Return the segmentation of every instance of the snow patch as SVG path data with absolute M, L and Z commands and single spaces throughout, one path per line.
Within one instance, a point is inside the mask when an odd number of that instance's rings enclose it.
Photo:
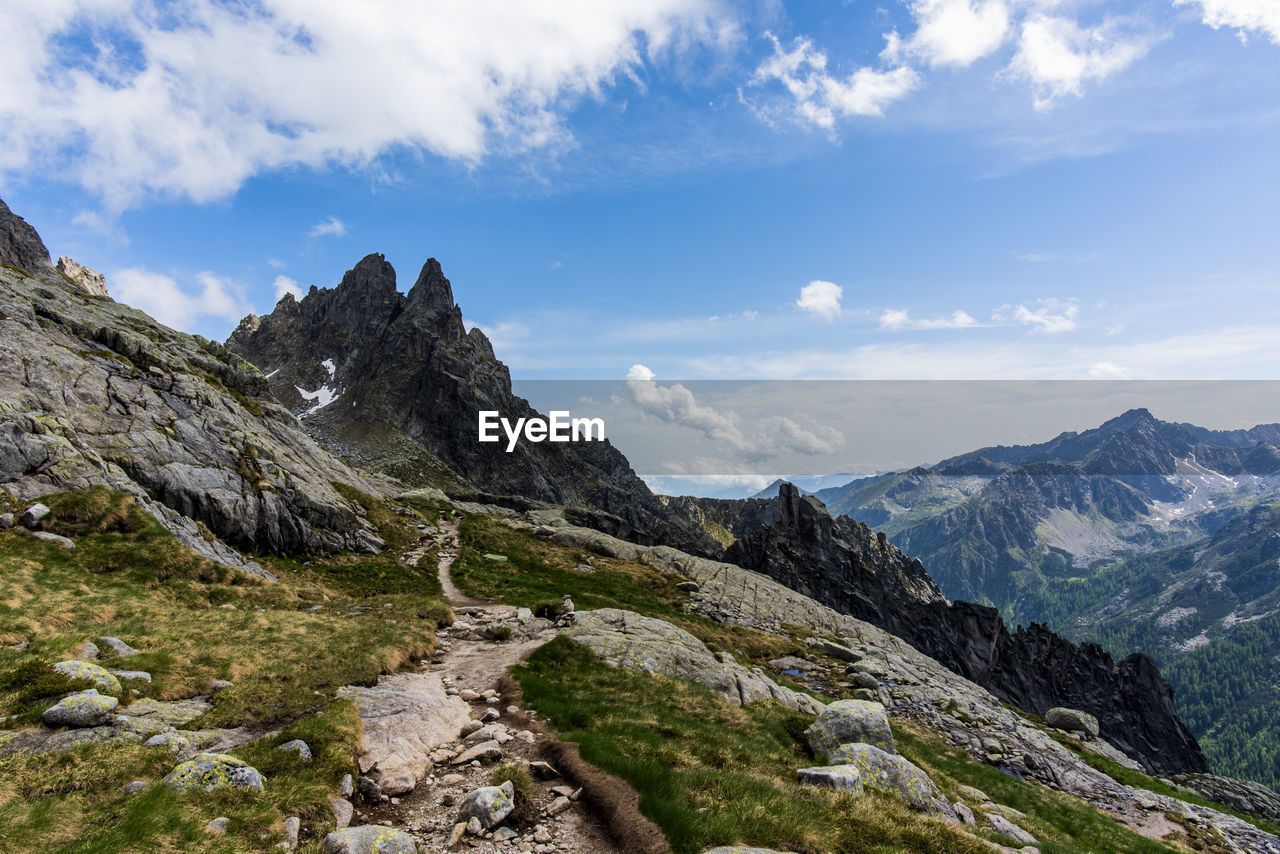
M 335 377 L 335 365 L 332 359 L 326 359 L 321 362 L 321 366 L 326 369 L 331 380 Z
M 295 385 L 295 390 L 306 400 L 315 402 L 313 406 L 298 416 L 300 418 L 305 418 L 336 401 L 341 394 L 325 384 L 315 391 L 308 391 Z
M 277 368 L 264 375 L 267 380 L 279 373 L 280 369 L 281 368 Z

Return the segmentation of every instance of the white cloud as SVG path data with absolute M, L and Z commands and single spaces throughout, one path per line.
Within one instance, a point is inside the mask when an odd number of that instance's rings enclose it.
M 345 224 L 335 216 L 331 216 L 326 220 L 322 221 L 313 226 L 308 232 L 308 236 L 314 238 L 328 236 L 341 237 L 346 234 L 347 228 Z
M 919 85 L 919 75 L 910 68 L 901 65 L 884 71 L 862 66 L 844 78 L 827 73 L 827 53 L 815 48 L 808 38 L 796 38 L 790 51 L 786 50 L 775 36 L 767 34 L 774 47 L 774 54 L 759 66 L 750 82 L 751 86 L 762 86 L 775 81 L 781 83 L 793 100 L 795 115 L 803 121 L 828 130 L 833 128 L 837 119 L 853 116 L 880 117 L 887 106 L 903 97 Z
M 639 382 L 648 382 L 653 380 L 655 376 L 654 372 L 642 364 L 633 364 L 626 375 L 626 380 L 630 382 L 634 381 Z
M 286 266 L 285 262 L 275 258 L 268 258 L 266 263 L 274 269 L 280 270 L 285 268 Z
M 1246 31 L 1253 30 L 1265 34 L 1273 43 L 1280 44 L 1280 4 L 1272 0 L 1174 0 L 1174 6 L 1198 6 L 1201 10 L 1203 23 L 1216 29 L 1224 27 L 1237 29 L 1243 41 Z
M 1124 69 L 1147 54 L 1157 39 L 1148 33 L 1127 33 L 1121 21 L 1110 17 L 1094 27 L 1081 27 L 1075 20 L 1049 15 L 1037 15 L 1023 22 L 1018 51 L 1008 69 L 1009 74 L 1032 83 L 1035 109 L 1042 111 L 1049 109 L 1057 98 L 1067 95 L 1082 96 L 1084 83 L 1100 81 Z
M 815 280 L 801 288 L 800 296 L 794 305 L 803 310 L 830 320 L 840 315 L 843 291 L 842 287 L 831 282 Z
M 993 313 L 993 321 L 1000 323 L 1014 322 L 1030 327 L 1033 332 L 1052 334 L 1064 332 L 1075 329 L 1079 315 L 1079 303 L 1075 300 L 1060 300 L 1053 298 L 1037 300 L 1034 309 L 1026 305 L 1002 306 Z
M 253 311 L 241 288 L 208 272 L 196 275 L 196 289 L 189 291 L 184 289 L 171 277 L 136 267 L 116 271 L 110 277 L 114 297 L 119 301 L 140 309 L 165 325 L 188 332 L 200 318 L 214 318 L 234 323 Z
M 745 425 L 734 411 L 718 409 L 698 403 L 690 388 L 678 383 L 665 387 L 653 381 L 653 372 L 643 365 L 632 365 L 625 383 L 626 398 L 644 413 L 666 423 L 681 425 L 694 430 L 724 449 L 739 453 L 749 460 L 764 459 L 788 452 L 810 455 L 832 453 L 843 447 L 844 437 L 838 430 L 819 424 L 805 423 L 783 416 L 766 417 Z
M 955 311 L 949 316 L 926 318 L 912 318 L 907 310 L 897 309 L 887 309 L 880 315 L 879 328 L 891 331 L 948 329 L 960 329 L 977 325 L 977 320 L 962 310 Z
M 278 275 L 273 284 L 275 296 L 277 302 L 286 294 L 291 294 L 296 300 L 300 300 L 304 297 L 304 292 L 297 282 L 288 276 Z
M 1115 380 L 1126 380 L 1131 378 L 1128 372 L 1113 362 L 1105 361 L 1093 364 L 1089 369 L 1089 377 L 1092 379 Z
M 908 5 L 918 27 L 907 41 L 894 32 L 886 36 L 887 45 L 881 57 L 896 63 L 903 55 L 917 57 L 932 66 L 966 66 L 995 51 L 1005 42 L 1010 26 L 1010 11 L 1004 0 L 988 0 L 976 3 L 965 0 L 919 0 Z
M 569 144 L 562 118 L 570 107 L 666 55 L 701 48 L 719 49 L 736 41 L 735 19 L 720 0 L 649 0 L 627 3 L 479 0 L 462 3 L 410 3 L 403 0 L 367 0 L 358 4 L 286 0 L 228 3 L 217 0 L 45 0 L 0 6 L 0 173 L 30 175 L 38 171 L 78 181 L 116 212 L 156 194 L 204 201 L 228 196 L 253 174 L 286 167 L 366 166 L 395 146 L 474 164 L 496 150 L 554 149 Z

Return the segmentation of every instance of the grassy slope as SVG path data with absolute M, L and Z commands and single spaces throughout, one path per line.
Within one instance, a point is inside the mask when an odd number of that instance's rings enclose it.
M 795 769 L 815 763 L 798 736 L 807 720 L 770 703 L 734 710 L 698 686 L 681 681 L 611 669 L 573 642 L 560 639 L 540 649 L 516 673 L 530 706 L 547 716 L 565 739 L 579 742 L 586 759 L 632 783 L 642 795 L 642 810 L 662 827 L 678 852 L 695 852 L 707 845 L 740 842 L 802 852 L 961 852 L 990 849 L 955 829 L 911 813 L 895 801 L 874 794 L 862 799 L 796 785 Z M 532 608 L 571 592 L 578 608 L 621 607 L 675 622 L 714 646 L 735 651 L 742 659 L 756 662 L 798 646 L 794 641 L 739 627 L 712 623 L 683 613 L 684 596 L 674 589 L 674 580 L 642 564 L 595 558 L 597 572 L 587 575 L 574 571 L 579 555 L 482 517 L 469 517 L 462 526 L 463 550 L 455 566 L 455 579 L 465 591 Z M 1041 851 L 1068 854 L 1099 851 L 1153 854 L 1177 849 L 1141 838 L 1083 802 L 1037 785 L 1023 783 L 971 758 L 921 729 L 897 726 L 901 752 L 923 767 L 954 798 L 958 784 L 973 785 L 1029 815 L 1028 827 L 1044 840 Z M 486 561 L 486 552 L 507 555 L 508 562 Z M 999 840 L 990 830 L 980 830 L 984 839 Z
M 352 770 L 359 723 L 350 704 L 332 698 L 340 685 L 371 680 L 433 650 L 435 626 L 450 618 L 433 573 L 399 567 L 391 551 L 379 556 L 339 556 L 306 565 L 278 558 L 262 558 L 282 580 L 273 586 L 218 567 L 190 553 L 124 497 L 101 490 L 46 499 L 55 510 L 47 529 L 73 536 L 78 547 L 68 552 L 13 530 L 0 534 L 0 686 L 6 674 L 67 657 L 76 643 L 106 635 L 119 636 L 143 652 L 113 666 L 150 671 L 154 681 L 142 694 L 170 700 L 204 692 L 212 678 L 231 679 L 235 686 L 216 695 L 214 708 L 187 728 L 247 725 L 284 732 L 234 751 L 268 776 L 263 795 L 175 795 L 156 786 L 140 796 L 123 796 L 121 786 L 134 779 L 159 780 L 175 764 L 165 749 L 126 745 L 90 747 L 54 755 L 22 755 L 0 759 L 0 837 L 6 850 L 89 851 L 256 851 L 271 847 L 285 815 L 301 815 L 304 827 L 320 828 L 332 821 L 327 804 L 342 774 Z M 398 548 L 410 540 L 418 514 L 402 517 L 361 496 L 388 544 Z M 55 698 L 12 689 L 0 695 L 0 714 L 20 714 L 19 724 L 33 721 Z M 302 767 L 273 746 L 294 737 L 306 739 L 316 756 L 314 763 Z M 219 814 L 232 819 L 228 835 L 206 836 L 202 826 Z

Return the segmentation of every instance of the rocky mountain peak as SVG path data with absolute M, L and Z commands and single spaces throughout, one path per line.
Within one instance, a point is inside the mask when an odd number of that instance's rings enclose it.
M 453 308 L 455 304 L 450 281 L 444 276 L 440 263 L 434 258 L 429 258 L 424 264 L 416 281 L 408 295 L 408 304 L 411 309 L 416 306 L 448 310 Z
M 48 282 L 56 282 L 62 278 L 55 269 L 50 258 L 50 254 L 37 231 L 20 216 L 12 212 L 5 202 L 0 198 L 0 263 L 19 268 L 38 279 Z

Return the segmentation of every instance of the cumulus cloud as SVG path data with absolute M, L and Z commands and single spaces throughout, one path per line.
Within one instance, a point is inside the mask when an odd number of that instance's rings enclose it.
M 297 282 L 288 276 L 282 275 L 278 275 L 273 284 L 275 296 L 277 302 L 287 294 L 291 294 L 296 300 L 300 300 L 304 297 L 304 292 Z
M 347 231 L 346 225 L 335 216 L 331 216 L 326 220 L 322 221 L 313 226 L 308 232 L 308 236 L 314 238 L 329 236 L 337 237 L 341 237 L 345 235 Z
M 1079 315 L 1079 304 L 1074 300 L 1060 300 L 1053 298 L 1037 300 L 1034 308 L 1024 304 L 1015 306 L 1004 305 L 994 313 L 993 320 L 1004 323 L 1013 322 L 1029 327 L 1034 332 L 1049 334 L 1061 333 L 1075 329 Z
M 932 66 L 967 66 L 998 49 L 1005 41 L 1010 28 L 1010 10 L 1004 0 L 988 0 L 976 3 L 965 0 L 919 0 L 908 5 L 917 25 L 915 32 L 905 41 L 895 31 L 886 36 L 887 45 L 881 56 L 895 63 L 907 56 L 915 57 Z
M 1012 76 L 1030 81 L 1033 91 L 1035 109 L 1042 111 L 1049 109 L 1057 98 L 1067 95 L 1082 96 L 1084 83 L 1100 81 L 1126 68 L 1147 54 L 1157 40 L 1149 33 L 1129 32 L 1120 20 L 1109 18 L 1097 26 L 1083 27 L 1069 18 L 1046 15 L 1038 15 L 1023 22 L 1017 52 L 1008 70 Z
M 784 416 L 771 416 L 744 423 L 735 412 L 716 408 L 699 403 L 690 389 L 680 383 L 664 386 L 653 381 L 653 372 L 643 365 L 632 365 L 624 385 L 626 398 L 643 413 L 666 423 L 684 426 L 694 430 L 723 449 L 739 453 L 749 460 L 765 459 L 788 452 L 812 455 L 833 453 L 843 447 L 845 437 L 837 430 L 820 424 L 806 423 Z
M 1273 43 L 1280 44 L 1280 5 L 1272 0 L 1174 0 L 1174 6 L 1197 6 L 1201 9 L 1203 23 L 1216 29 L 1224 27 L 1236 29 L 1244 41 L 1248 31 L 1257 31 L 1270 39 Z
M 917 87 L 920 77 L 913 69 L 903 66 L 880 70 L 866 66 L 858 68 L 845 78 L 827 72 L 827 54 L 813 46 L 812 41 L 802 37 L 795 40 L 790 50 L 786 49 L 774 35 L 766 34 L 773 44 L 774 54 L 759 66 L 750 82 L 752 86 L 763 86 L 776 81 L 783 86 L 793 101 L 794 114 L 803 121 L 827 130 L 832 129 L 838 119 L 853 116 L 883 117 L 884 109 Z
M 830 320 L 840 315 L 843 290 L 841 286 L 827 281 L 815 280 L 801 288 L 800 296 L 794 305 L 803 310 Z
M 119 301 L 140 309 L 162 323 L 175 329 L 187 331 L 200 319 L 213 318 L 234 323 L 253 311 L 241 287 L 207 272 L 197 274 L 194 289 L 184 289 L 170 276 L 152 272 L 140 267 L 117 270 L 110 277 L 114 297 Z
M 886 309 L 881 315 L 879 321 L 880 328 L 890 331 L 947 329 L 960 329 L 977 325 L 977 320 L 962 310 L 956 310 L 949 316 L 926 318 L 912 318 L 907 310 L 897 309 Z
M 406 3 L 399 0 L 369 0 L 356 4 L 283 0 L 231 3 L 214 0 L 46 0 L 0 6 L 0 173 L 31 175 L 36 169 L 75 180 L 118 211 L 154 194 L 204 201 L 227 196 L 254 174 L 283 167 L 363 166 L 395 146 L 474 164 L 496 149 L 517 151 L 565 146 L 569 137 L 562 120 L 567 108 L 666 54 L 734 42 L 734 20 L 717 0 L 649 0 L 626 3 L 565 3 L 560 0 L 471 0 L 465 3 Z

